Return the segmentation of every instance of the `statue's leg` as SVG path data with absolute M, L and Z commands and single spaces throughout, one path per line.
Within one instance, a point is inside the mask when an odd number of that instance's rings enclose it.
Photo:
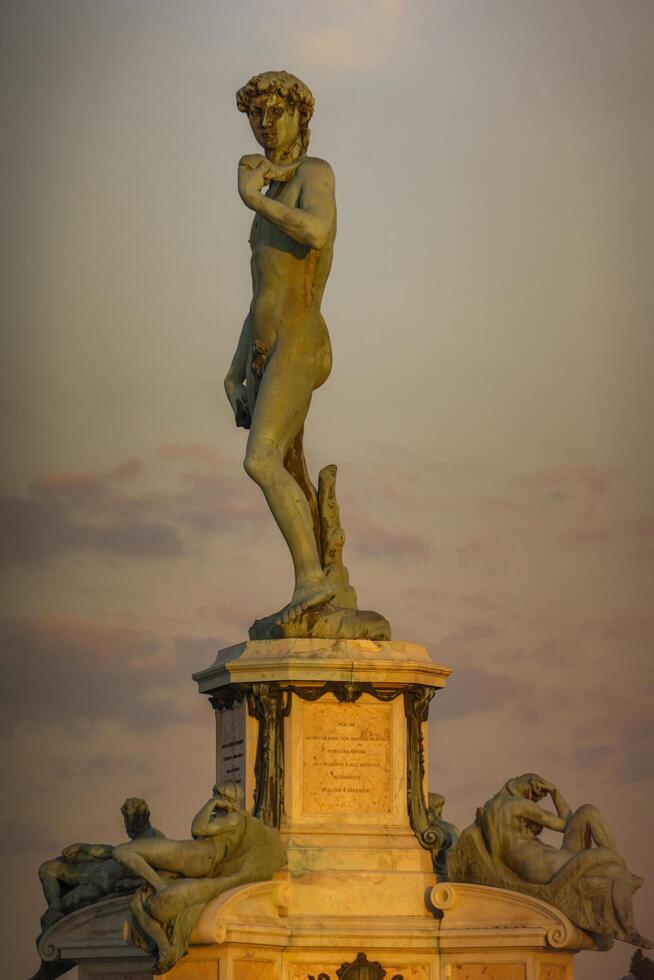
M 593 843 L 619 854 L 617 843 L 601 812 L 594 806 L 590 804 L 585 804 L 576 811 L 571 818 L 564 833 L 562 848 L 574 851 L 579 851 L 589 848 Z
M 104 891 L 88 881 L 78 885 L 73 888 L 64 895 L 62 899 L 62 909 L 66 915 L 81 908 L 85 907 L 99 900 L 105 895 Z
M 139 921 L 140 925 L 157 944 L 158 953 L 154 973 L 166 973 L 187 951 L 191 932 L 205 905 L 217 896 L 230 889 L 251 880 L 251 876 L 244 874 L 236 874 L 231 876 L 193 879 L 182 879 L 171 882 L 163 892 L 153 895 L 145 901 Z M 197 915 L 189 917 L 189 913 L 193 909 Z M 187 914 L 180 920 L 182 913 Z
M 291 601 L 279 618 L 284 622 L 291 621 L 310 609 L 318 607 L 333 598 L 334 590 L 323 573 L 309 503 L 301 488 L 284 466 L 284 460 L 292 443 L 304 424 L 313 392 L 313 379 L 306 363 L 286 354 L 277 347 L 267 365 L 258 393 L 248 441 L 244 466 L 248 474 L 261 487 L 273 515 L 289 547 L 295 569 L 295 590 Z
M 130 905 L 132 913 L 141 933 L 145 936 L 156 949 L 157 964 L 166 964 L 172 956 L 172 947 L 163 926 L 145 909 L 142 894 L 140 890 L 134 896 Z
M 204 905 L 225 889 L 221 888 L 222 881 L 227 879 L 213 878 L 199 878 L 195 879 L 185 878 L 170 882 L 163 891 L 152 896 L 146 902 L 147 913 L 161 923 L 168 922 L 189 906 L 199 904 Z
M 324 557 L 321 552 L 321 530 L 317 491 L 311 480 L 305 458 L 303 446 L 303 439 L 304 427 L 303 425 L 289 447 L 284 460 L 284 467 L 297 483 L 307 499 L 311 513 L 314 535 L 316 539 L 320 562 L 324 564 Z
M 62 898 L 60 880 L 65 879 L 66 869 L 66 862 L 57 860 L 52 860 L 43 863 L 39 869 L 39 876 L 46 901 L 50 909 L 55 910 L 61 910 L 61 902 Z
M 638 933 L 633 912 L 633 894 L 635 889 L 634 878 L 627 869 L 617 865 L 612 865 L 608 875 L 612 880 L 612 899 L 616 916 L 625 933 L 625 940 L 637 946 L 645 948 L 652 948 L 652 942 Z

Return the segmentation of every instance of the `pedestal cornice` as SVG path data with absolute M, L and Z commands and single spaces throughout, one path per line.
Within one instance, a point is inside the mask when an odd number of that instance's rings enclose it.
M 200 693 L 208 694 L 227 685 L 274 681 L 280 683 L 326 684 L 330 682 L 398 686 L 422 685 L 434 688 L 444 688 L 451 669 L 434 663 L 423 645 L 394 641 L 299 639 L 246 641 L 221 650 L 211 666 L 194 674 Z

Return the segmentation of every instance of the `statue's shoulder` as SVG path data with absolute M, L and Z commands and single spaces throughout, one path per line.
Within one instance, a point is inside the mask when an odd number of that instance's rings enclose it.
M 298 167 L 297 173 L 304 179 L 314 180 L 317 179 L 328 180 L 332 185 L 334 182 L 334 173 L 330 164 L 326 161 L 320 158 L 306 156 L 302 161 Z

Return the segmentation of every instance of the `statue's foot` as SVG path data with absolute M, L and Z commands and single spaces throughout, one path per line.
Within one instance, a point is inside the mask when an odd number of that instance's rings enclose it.
M 42 915 L 40 921 L 43 933 L 58 921 L 63 918 L 65 914 L 62 910 L 50 908 Z
M 169 945 L 161 945 L 158 950 L 158 953 L 152 969 L 153 974 L 158 975 L 164 974 L 172 970 L 176 962 L 173 947 Z
M 299 619 L 309 611 L 317 609 L 330 602 L 335 597 L 335 588 L 324 578 L 319 584 L 296 589 L 290 603 L 280 612 L 277 621 L 280 625 L 286 625 Z

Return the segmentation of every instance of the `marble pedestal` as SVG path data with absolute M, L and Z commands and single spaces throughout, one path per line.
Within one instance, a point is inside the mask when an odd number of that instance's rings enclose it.
M 450 669 L 433 663 L 423 646 L 387 641 L 286 640 L 250 641 L 221 651 L 213 665 L 195 675 L 200 692 L 209 696 L 216 713 L 216 780 L 233 779 L 244 787 L 247 808 L 280 831 L 288 851 L 288 865 L 270 882 L 247 885 L 224 894 L 206 907 L 192 937 L 190 953 L 166 976 L 175 980 L 382 980 L 420 980 L 572 980 L 572 953 L 591 943 L 557 910 L 525 896 L 481 886 L 437 882 L 428 842 L 425 781 L 429 700 L 445 685 Z M 53 958 L 70 958 L 80 965 L 81 980 L 133 980 L 151 977 L 148 959 L 122 939 L 128 902 L 118 898 L 67 917 L 43 937 L 42 950 Z M 342 971 L 364 954 L 366 958 L 359 973 Z

